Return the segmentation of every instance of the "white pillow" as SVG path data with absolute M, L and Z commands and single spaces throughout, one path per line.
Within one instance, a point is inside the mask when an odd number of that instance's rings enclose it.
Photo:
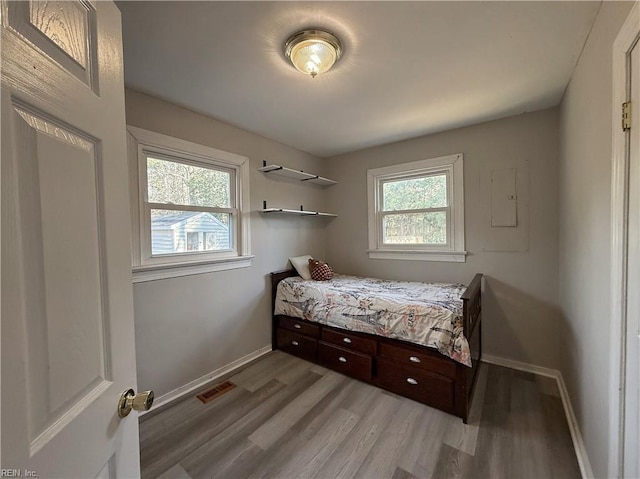
M 298 273 L 303 279 L 310 280 L 312 279 L 311 276 L 308 260 L 313 258 L 309 255 L 300 256 L 289 258 L 289 260 Z

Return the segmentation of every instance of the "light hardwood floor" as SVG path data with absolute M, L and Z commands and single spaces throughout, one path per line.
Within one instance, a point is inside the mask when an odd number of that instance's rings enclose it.
M 146 478 L 351 478 L 433 479 L 446 478 L 579 478 L 580 474 L 568 427 L 555 381 L 549 378 L 482 363 L 469 424 L 465 425 L 458 418 L 280 352 L 272 352 L 228 378 L 238 386 L 207 404 L 201 403 L 195 396 L 143 417 L 140 424 L 142 476 Z

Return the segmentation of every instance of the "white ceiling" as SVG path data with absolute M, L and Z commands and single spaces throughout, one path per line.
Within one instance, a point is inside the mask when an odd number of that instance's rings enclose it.
M 117 2 L 123 14 L 126 85 L 311 153 L 323 157 L 558 105 L 600 6 L 600 2 L 482 2 L 218 2 Z M 324 27 L 342 38 L 345 54 L 330 72 L 313 79 L 298 72 L 284 59 L 282 44 L 291 33 L 309 27 Z

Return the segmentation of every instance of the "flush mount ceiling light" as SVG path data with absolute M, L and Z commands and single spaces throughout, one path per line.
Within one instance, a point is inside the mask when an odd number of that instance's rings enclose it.
M 298 32 L 290 36 L 285 43 L 284 48 L 284 52 L 296 69 L 303 73 L 311 75 L 314 79 L 317 75 L 327 71 L 338 61 L 342 53 L 342 47 L 341 43 L 337 37 L 330 33 L 325 31 L 312 29 Z

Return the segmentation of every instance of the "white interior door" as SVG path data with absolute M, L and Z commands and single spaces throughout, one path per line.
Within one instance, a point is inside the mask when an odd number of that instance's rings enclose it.
M 633 478 L 640 478 L 640 126 L 640 47 L 637 42 L 630 55 L 631 77 L 631 126 L 629 148 L 629 213 L 628 238 L 627 293 L 626 316 L 627 320 L 626 357 L 625 415 L 624 436 L 624 477 Z
M 2 1 L 2 19 L 2 227 L 2 348 L 2 467 L 28 476 L 78 478 L 101 477 L 134 477 L 139 475 L 138 428 L 136 414 L 120 420 L 115 410 L 121 391 L 136 385 L 130 249 L 129 216 L 120 12 L 112 1 L 75 0 L 71 1 Z

